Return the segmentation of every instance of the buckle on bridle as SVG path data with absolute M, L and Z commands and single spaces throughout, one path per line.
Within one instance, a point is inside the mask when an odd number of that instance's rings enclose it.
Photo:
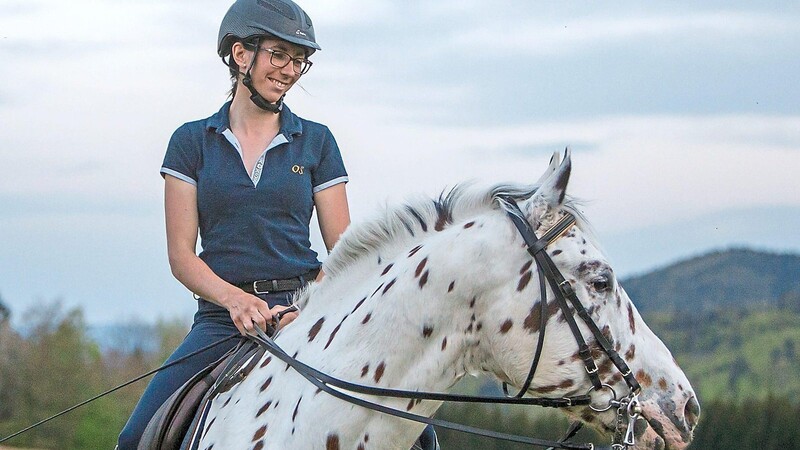
M 574 293 L 574 289 L 573 289 L 571 284 L 566 280 L 565 280 L 558 284 L 560 290 L 564 296 L 572 296 Z

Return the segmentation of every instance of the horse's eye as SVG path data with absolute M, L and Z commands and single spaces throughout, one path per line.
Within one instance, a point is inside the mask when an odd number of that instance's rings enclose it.
M 612 287 L 612 278 L 608 275 L 602 275 L 592 280 L 591 284 L 594 290 L 599 293 L 604 293 L 610 291 Z

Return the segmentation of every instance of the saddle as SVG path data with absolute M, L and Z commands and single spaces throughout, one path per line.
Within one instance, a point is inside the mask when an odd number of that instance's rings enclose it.
M 208 404 L 216 395 L 227 391 L 240 382 L 248 375 L 266 352 L 266 348 L 260 345 L 254 339 L 242 339 L 237 346 L 198 373 L 167 399 L 156 412 L 149 422 L 137 446 L 137 450 L 194 450 L 199 439 L 198 431 L 203 429 Z M 440 450 L 439 443 L 433 427 L 428 426 L 414 444 L 411 450 Z
M 195 375 L 165 401 L 150 420 L 137 446 L 137 450 L 178 450 L 191 445 L 191 437 L 203 426 L 205 407 L 215 395 L 227 391 L 246 377 L 264 354 L 265 349 L 250 339 L 242 339 L 237 346 Z

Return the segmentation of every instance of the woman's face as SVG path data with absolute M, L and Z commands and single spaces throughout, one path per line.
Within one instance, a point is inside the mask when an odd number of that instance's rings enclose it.
M 301 75 L 295 71 L 295 61 L 288 61 L 285 67 L 276 67 L 273 62 L 279 64 L 287 62 L 287 57 L 305 59 L 305 48 L 280 39 L 270 38 L 260 40 L 258 49 L 252 51 L 244 50 L 242 65 L 240 62 L 240 71 L 245 73 L 252 57 L 257 58 L 251 70 L 251 76 L 254 88 L 269 102 L 276 102 L 297 82 Z

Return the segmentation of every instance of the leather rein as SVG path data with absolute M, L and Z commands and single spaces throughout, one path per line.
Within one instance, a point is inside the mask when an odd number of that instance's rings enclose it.
M 539 276 L 540 292 L 539 310 L 541 323 L 537 347 L 530 369 L 523 386 L 515 396 L 509 396 L 505 382 L 502 386 L 507 397 L 486 397 L 401 390 L 362 385 L 345 381 L 326 374 L 297 360 L 285 352 L 260 328 L 256 327 L 257 336 L 250 336 L 273 355 L 294 369 L 315 386 L 333 396 L 350 403 L 379 412 L 409 420 L 481 436 L 554 449 L 595 450 L 593 443 L 574 443 L 566 441 L 581 427 L 574 423 L 567 435 L 560 442 L 497 432 L 419 415 L 385 406 L 349 394 L 341 390 L 367 395 L 405 399 L 481 403 L 534 405 L 546 407 L 561 407 L 588 406 L 595 412 L 609 411 L 612 407 L 617 407 L 617 425 L 610 450 L 623 450 L 635 444 L 634 423 L 641 412 L 638 397 L 641 388 L 625 362 L 609 342 L 581 303 L 571 285 L 562 275 L 546 251 L 547 247 L 559 238 L 576 223 L 575 217 L 568 213 L 541 238 L 537 238 L 530 225 L 513 199 L 504 198 L 509 208 L 507 213 L 526 243 L 527 250 L 536 263 Z M 523 397 L 530 386 L 537 368 L 542 350 L 546 323 L 549 318 L 547 314 L 547 287 L 548 283 L 578 345 L 579 352 L 592 386 L 586 394 L 576 396 L 555 398 L 539 397 Z M 619 399 L 614 389 L 601 381 L 595 361 L 570 308 L 575 312 L 587 326 L 596 342 L 621 373 L 629 389 L 628 394 Z M 611 396 L 607 405 L 599 407 L 593 405 L 590 393 L 608 390 Z

